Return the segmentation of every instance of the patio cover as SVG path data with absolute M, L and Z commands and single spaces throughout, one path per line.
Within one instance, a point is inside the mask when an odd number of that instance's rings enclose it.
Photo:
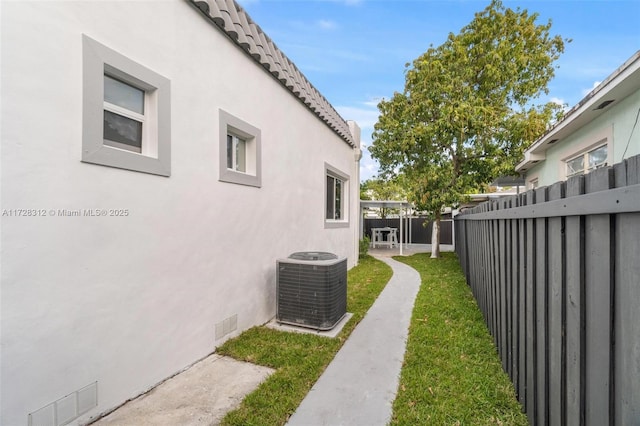
M 384 201 L 372 200 L 360 200 L 360 218 L 363 219 L 363 213 L 365 208 L 396 208 L 400 210 L 400 239 L 399 243 L 400 249 L 400 255 L 404 254 L 403 253 L 403 219 L 406 213 L 406 209 L 411 208 L 411 203 L 404 201 L 398 201 L 388 200 Z M 360 235 L 362 239 L 364 232 L 364 220 L 361 220 L 361 224 Z

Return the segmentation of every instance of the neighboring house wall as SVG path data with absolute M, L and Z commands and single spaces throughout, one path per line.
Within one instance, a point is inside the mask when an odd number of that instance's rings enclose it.
M 596 169 L 622 161 L 640 153 L 640 128 L 638 121 L 640 117 L 640 51 L 637 51 L 600 84 L 591 91 L 560 120 L 526 150 L 521 162 L 515 169 L 523 175 L 528 189 L 550 185 L 559 180 L 565 180 L 571 176 L 588 173 Z
M 640 91 L 636 91 L 634 94 L 611 106 L 611 109 L 579 129 L 556 145 L 547 149 L 545 160 L 532 167 L 526 174 L 527 189 L 531 188 L 530 182 L 537 178 L 539 186 L 545 186 L 567 178 L 566 171 L 566 160 L 591 149 L 606 144 L 608 148 L 608 155 L 607 164 L 613 164 L 622 161 L 624 152 L 626 147 L 625 159 L 640 153 L 640 129 L 637 124 L 635 131 L 631 134 L 640 106 Z
M 69 394 L 91 407 L 97 387 L 97 404 L 70 424 L 82 423 L 115 407 L 212 352 L 219 344 L 252 326 L 264 323 L 275 315 L 275 260 L 296 251 L 321 250 L 347 257 L 350 268 L 358 260 L 358 134 L 353 148 L 285 87 L 186 2 L 3 2 L 2 7 L 2 165 L 1 398 L 0 425 L 26 425 L 29 412 L 45 418 L 51 409 L 38 410 L 58 400 L 59 419 L 73 410 Z M 86 63 L 83 53 L 83 34 L 170 82 L 170 127 L 161 129 L 170 139 L 170 171 L 140 172 L 82 162 L 87 119 Z M 261 132 L 261 173 L 259 187 L 220 181 L 220 135 L 221 110 Z M 327 165 L 346 179 L 343 224 L 327 223 L 325 197 Z M 85 216 L 88 209 L 107 212 L 107 216 Z M 25 216 L 16 209 L 35 209 Z

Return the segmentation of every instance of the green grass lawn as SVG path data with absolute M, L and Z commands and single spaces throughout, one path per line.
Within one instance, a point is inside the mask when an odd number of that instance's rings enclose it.
M 430 259 L 428 253 L 396 258 L 420 271 L 422 284 L 416 300 L 397 398 L 394 403 L 392 425 L 527 425 L 527 419 L 521 411 L 508 377 L 503 371 L 491 338 L 454 254 L 445 252 L 439 260 Z M 348 275 L 348 311 L 355 314 L 336 339 L 309 334 L 294 334 L 261 327 L 253 328 L 218 348 L 217 353 L 276 369 L 275 373 L 244 399 L 239 409 L 231 412 L 223 419 L 223 425 L 283 425 L 293 413 L 357 324 L 363 317 L 391 277 L 391 270 L 386 264 L 366 256 Z
M 422 285 L 416 300 L 410 328 L 410 333 L 397 397 L 394 403 L 392 425 L 528 425 L 527 419 L 515 397 L 513 386 L 503 370 L 493 342 L 454 253 L 443 253 L 441 259 L 430 259 L 428 254 L 419 254 L 409 257 L 394 258 L 409 265 L 419 271 L 422 278 Z
M 216 353 L 276 369 L 274 373 L 253 392 L 247 396 L 239 408 L 227 414 L 222 423 L 226 425 L 283 425 L 293 413 L 330 362 L 351 332 L 364 316 L 392 275 L 391 269 L 385 264 L 371 257 L 360 259 L 359 265 L 348 272 L 348 291 L 347 310 L 354 315 L 335 339 L 309 334 L 288 333 L 263 327 L 254 327 L 219 347 Z

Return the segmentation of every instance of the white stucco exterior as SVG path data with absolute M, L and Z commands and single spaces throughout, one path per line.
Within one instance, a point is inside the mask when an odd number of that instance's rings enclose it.
M 296 251 L 321 250 L 347 257 L 350 268 L 357 262 L 359 150 L 349 145 L 272 76 L 186 2 L 180 0 L 147 2 L 27 2 L 1 2 L 2 103 L 1 269 L 1 425 L 28 425 L 28 415 L 96 381 L 98 390 L 97 406 L 70 423 L 80 425 L 136 396 L 215 350 L 223 341 L 275 316 L 275 260 Z M 171 176 L 167 177 L 81 162 L 83 127 L 83 34 L 171 81 Z M 261 187 L 219 182 L 219 113 L 221 109 L 261 130 Z M 348 176 L 348 223 L 340 227 L 325 226 L 325 164 Z M 237 329 L 216 341 L 216 326 L 237 315 Z M 107 211 L 107 216 L 85 216 L 85 210 Z M 19 209 L 35 210 L 35 217 L 18 214 Z M 126 216 L 111 216 L 112 211 L 126 211 Z M 360 133 L 352 123 L 352 133 Z

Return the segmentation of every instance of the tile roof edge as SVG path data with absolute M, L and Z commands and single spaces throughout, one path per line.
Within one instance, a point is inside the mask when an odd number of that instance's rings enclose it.
M 280 83 L 304 105 L 348 144 L 352 147 L 356 147 L 354 140 L 347 123 L 321 93 L 317 90 L 288 57 L 284 54 L 260 27 L 256 24 L 242 7 L 234 0 L 186 0 L 199 11 L 212 23 Z

